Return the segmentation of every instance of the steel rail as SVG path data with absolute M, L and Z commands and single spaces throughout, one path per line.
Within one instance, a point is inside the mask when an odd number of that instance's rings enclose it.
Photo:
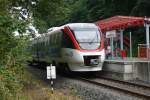
M 117 79 L 107 78 L 108 77 L 97 76 L 96 74 L 96 77 L 102 79 L 115 82 L 118 82 L 122 84 L 130 85 L 135 86 L 141 88 L 145 88 L 150 90 L 150 86 L 146 85 L 139 84 L 130 82 Z
M 73 77 L 82 81 L 84 81 L 95 85 L 102 86 L 108 88 L 109 88 L 120 91 L 125 93 L 130 94 L 143 99 L 150 100 L 150 96 L 148 95 L 147 95 L 133 91 L 127 90 L 129 89 L 124 89 L 116 86 L 112 86 L 104 83 L 91 80 L 86 78 L 80 77 Z

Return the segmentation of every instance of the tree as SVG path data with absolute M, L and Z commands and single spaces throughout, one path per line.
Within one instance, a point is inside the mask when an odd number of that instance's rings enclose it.
M 130 14 L 130 15 L 134 16 L 132 15 L 136 16 L 140 16 L 145 17 L 145 16 L 150 17 L 150 14 L 148 9 L 150 9 L 150 1 L 148 0 L 137 0 L 137 3 L 136 4 L 131 11 Z
M 54 26 L 61 25 L 67 22 L 67 18 L 70 11 L 65 2 L 65 0 L 51 0 L 53 1 L 47 0 L 40 0 L 36 3 L 35 7 L 32 8 L 34 20 L 35 21 L 35 25 L 36 25 L 40 32 L 41 33 L 46 32 L 47 29 Z

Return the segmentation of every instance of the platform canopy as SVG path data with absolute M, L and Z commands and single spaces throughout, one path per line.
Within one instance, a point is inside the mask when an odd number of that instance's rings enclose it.
M 96 22 L 96 26 L 97 25 L 101 28 L 102 32 L 103 32 L 119 29 L 124 29 L 129 27 L 136 26 L 144 25 L 145 19 L 146 18 L 140 17 L 136 17 L 122 16 L 116 16 L 102 20 Z

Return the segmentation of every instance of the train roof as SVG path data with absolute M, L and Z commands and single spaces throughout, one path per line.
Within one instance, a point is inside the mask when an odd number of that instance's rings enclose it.
M 97 26 L 93 23 L 71 23 L 66 25 L 70 26 L 69 27 L 73 29 L 78 28 L 97 28 Z
M 58 27 L 53 27 L 48 29 L 48 32 L 51 32 L 59 30 L 64 29 L 65 26 L 69 26 L 71 29 L 82 28 L 97 28 L 97 26 L 93 23 L 68 23 L 70 24 L 66 24 L 62 26 Z
M 93 23 L 69 23 L 62 26 L 58 27 L 55 27 L 49 28 L 47 33 L 42 34 L 32 40 L 35 41 L 33 43 L 37 41 L 35 40 L 42 41 L 45 37 L 47 35 L 52 34 L 61 30 L 62 28 L 63 30 L 65 26 L 69 26 L 71 29 L 75 29 L 78 28 L 76 29 L 83 28 L 93 28 L 91 29 L 95 28 L 99 28 Z

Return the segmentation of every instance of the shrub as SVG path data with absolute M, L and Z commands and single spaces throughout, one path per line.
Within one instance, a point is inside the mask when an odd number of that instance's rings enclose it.
M 8 16 L 0 16 L 0 100 L 17 100 L 21 98 L 23 98 L 23 96 L 21 96 L 21 91 L 25 82 L 27 80 L 24 68 L 25 61 L 29 58 L 28 52 L 27 54 L 26 49 L 28 45 L 28 36 L 24 36 L 21 34 L 17 36 L 15 36 L 14 31 L 18 30 L 16 31 L 23 33 L 24 27 L 25 27 L 25 23 L 21 21 L 19 21 Z

